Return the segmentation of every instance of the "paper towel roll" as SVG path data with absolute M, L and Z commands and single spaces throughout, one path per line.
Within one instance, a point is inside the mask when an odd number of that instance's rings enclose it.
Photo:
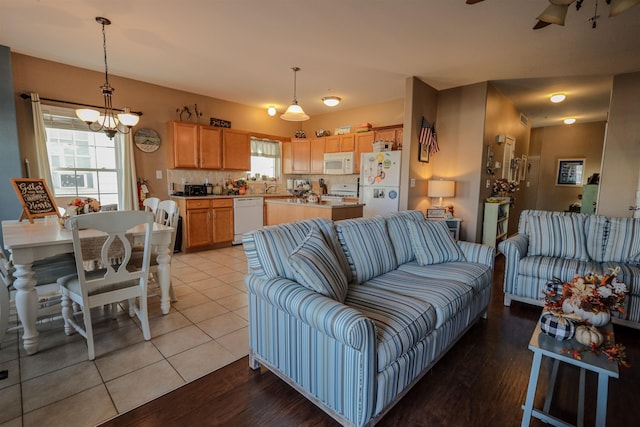
M 293 179 L 287 179 L 287 184 L 286 186 L 287 190 L 293 190 L 294 186 L 294 184 Z

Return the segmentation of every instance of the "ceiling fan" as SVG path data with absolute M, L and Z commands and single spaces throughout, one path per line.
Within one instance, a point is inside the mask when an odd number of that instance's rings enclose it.
M 544 11 L 537 17 L 538 21 L 533 28 L 534 30 L 543 28 L 551 24 L 555 24 L 564 26 L 566 16 L 569 6 L 576 1 L 576 11 L 582 7 L 584 0 L 548 0 L 550 3 Z M 616 16 L 631 8 L 636 5 L 640 4 L 640 0 L 604 0 L 609 6 L 609 17 Z M 595 0 L 595 8 L 593 16 L 589 20 L 592 24 L 592 28 L 596 28 L 598 16 L 598 4 L 599 0 Z M 466 0 L 466 4 L 475 4 L 484 0 Z

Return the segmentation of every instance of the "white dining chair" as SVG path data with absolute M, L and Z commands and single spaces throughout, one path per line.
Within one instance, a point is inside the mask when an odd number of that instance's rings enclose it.
M 77 273 L 57 279 L 62 295 L 62 315 L 65 322 L 65 333 L 69 335 L 76 331 L 87 340 L 89 360 L 95 360 L 95 353 L 91 314 L 91 308 L 128 300 L 129 312 L 130 317 L 137 316 L 140 321 L 145 341 L 151 339 L 147 308 L 147 291 L 153 218 L 151 213 L 139 211 L 110 211 L 72 217 L 67 221 L 66 227 L 71 229 Z M 138 225 L 144 225 L 144 250 L 140 268 L 135 268 L 131 262 L 132 245 L 126 236 L 126 231 Z M 104 237 L 80 239 L 80 229 L 93 229 L 105 233 Z M 99 259 L 102 268 L 91 271 L 84 271 L 83 261 Z M 71 300 L 82 308 L 84 327 L 77 321 L 71 308 Z M 112 263 L 115 258 L 118 262 Z
M 145 211 L 150 212 L 155 215 L 160 199 L 156 197 L 152 197 L 144 199 L 143 204 Z
M 58 278 L 76 272 L 76 264 L 72 253 L 55 255 L 35 262 L 32 267 L 36 281 L 36 289 L 38 300 L 38 307 L 37 316 L 38 320 L 51 319 L 61 316 L 59 306 L 61 297 L 57 283 Z M 14 293 L 13 284 L 15 280 L 13 263 L 6 256 L 4 251 L 0 250 L 0 277 L 2 281 L 0 285 L 0 344 L 6 333 L 20 328 L 21 324 L 16 322 L 15 326 L 9 327 L 10 312 L 15 312 L 15 301 L 11 298 Z
M 157 207 L 154 221 L 157 223 L 172 227 L 174 228 L 169 247 L 171 253 L 174 249 L 177 231 L 177 227 L 179 218 L 179 208 L 177 203 L 172 200 L 164 200 L 159 202 Z M 150 262 L 150 271 L 154 279 L 158 284 L 157 268 L 158 268 L 157 258 L 158 252 L 153 247 Z M 134 252 L 132 256 L 132 262 L 138 266 L 141 262 L 141 258 L 140 251 L 134 248 Z M 172 303 L 177 301 L 174 290 L 171 284 L 169 290 Z

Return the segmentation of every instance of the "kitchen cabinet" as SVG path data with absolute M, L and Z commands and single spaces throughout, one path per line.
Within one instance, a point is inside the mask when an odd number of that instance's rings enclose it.
M 398 150 L 402 149 L 403 137 L 403 127 L 393 127 L 391 128 L 381 129 L 374 132 L 375 137 L 374 141 L 392 141 L 394 144 L 393 149 Z
M 226 128 L 222 132 L 222 167 L 226 170 L 234 170 L 251 171 L 251 153 L 250 136 L 249 132 Z
M 310 143 L 309 139 L 303 139 L 295 138 L 291 140 L 291 173 L 308 173 L 310 170 Z
M 361 154 L 364 153 L 373 151 L 374 132 L 370 131 L 369 132 L 355 133 L 355 172 L 358 173 L 360 172 L 360 168 Z
M 185 220 L 183 228 L 183 251 L 210 247 L 222 244 L 231 244 L 234 238 L 233 215 L 233 198 L 217 198 L 213 199 L 205 198 L 180 198 L 177 200 L 181 214 Z
M 302 138 L 292 138 L 290 142 L 284 142 L 282 155 L 283 159 L 283 173 L 288 174 L 293 174 L 314 173 L 319 174 L 323 173 L 324 166 L 325 138 L 319 138 L 310 139 Z
M 324 164 L 325 142 L 325 138 L 315 138 L 310 140 L 310 168 L 309 173 L 320 174 L 324 173 Z
M 283 196 L 276 196 L 264 197 L 263 202 L 263 224 L 268 226 L 269 222 L 268 216 L 267 201 L 270 200 L 288 200 L 292 198 L 292 195 L 287 195 Z
M 355 134 L 345 134 L 343 135 L 336 135 L 325 137 L 325 153 L 340 152 L 350 152 L 355 151 Z
M 186 122 L 174 121 L 168 123 L 167 136 L 168 134 L 168 164 L 170 168 L 185 168 L 218 169 L 222 168 L 222 150 L 221 129 L 219 128 Z

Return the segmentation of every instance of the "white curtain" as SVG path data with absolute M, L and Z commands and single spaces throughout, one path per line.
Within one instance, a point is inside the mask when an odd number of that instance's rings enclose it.
M 31 100 L 34 129 L 34 133 L 37 161 L 37 169 L 38 177 L 44 179 L 48 187 L 53 191 L 53 186 L 47 150 L 47 138 L 43 115 L 40 101 L 38 93 L 31 93 Z
M 137 178 L 133 145 L 132 131 L 123 135 L 119 135 L 116 145 L 117 154 L 121 159 L 120 163 L 119 175 L 122 179 L 119 180 L 119 205 L 121 210 L 137 210 L 139 202 L 137 188 Z

